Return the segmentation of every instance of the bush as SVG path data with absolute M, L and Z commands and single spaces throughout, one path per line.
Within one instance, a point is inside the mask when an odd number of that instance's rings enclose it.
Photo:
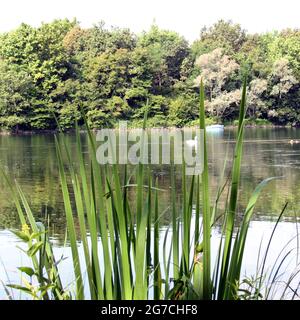
M 194 107 L 193 101 L 184 96 L 178 96 L 178 97 L 172 100 L 171 99 L 169 110 L 168 123 L 173 126 L 182 127 L 187 124 L 190 120 L 194 119 L 193 111 Z
M 74 124 L 75 122 L 80 120 L 81 119 L 81 115 L 79 110 L 78 110 L 77 106 L 70 104 L 65 105 L 60 111 L 59 116 L 59 122 L 60 126 L 64 129 L 69 129 L 74 127 Z
M 24 124 L 26 124 L 26 120 L 25 117 L 14 115 L 10 115 L 12 116 L 0 117 L 0 126 L 1 126 L 7 129 L 15 131 L 13 130 L 16 130 L 21 129 Z

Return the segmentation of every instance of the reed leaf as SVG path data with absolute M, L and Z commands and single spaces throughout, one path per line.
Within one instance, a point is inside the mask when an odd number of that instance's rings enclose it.
M 209 184 L 208 159 L 206 141 L 205 114 L 204 99 L 205 101 L 204 92 L 204 88 L 202 79 L 201 78 L 200 91 L 200 129 L 203 130 L 204 138 L 204 143 L 203 147 L 202 152 L 204 152 L 204 160 L 202 176 L 202 194 L 203 226 L 203 298 L 207 300 L 211 298 L 211 294 L 212 290 L 211 285 L 211 275 L 210 277 L 211 269 L 211 256 L 210 258 L 211 250 L 210 240 L 211 234 L 211 212 L 210 205 Z

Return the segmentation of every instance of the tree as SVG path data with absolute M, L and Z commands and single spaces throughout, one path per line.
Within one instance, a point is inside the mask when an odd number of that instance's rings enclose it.
M 256 78 L 267 78 L 271 71 L 270 64 L 268 60 L 268 48 L 269 44 L 273 41 L 273 35 L 271 34 L 261 35 L 256 34 L 252 35 L 248 35 L 247 38 L 243 44 L 240 49 L 235 55 L 236 60 L 241 67 L 241 71 L 240 73 L 243 78 L 246 73 L 249 82 Z
M 81 60 L 86 59 L 89 57 L 95 57 L 107 51 L 114 52 L 119 49 L 123 49 L 132 50 L 136 47 L 136 37 L 129 29 L 125 28 L 120 28 L 116 27 L 106 28 L 105 23 L 102 21 L 93 27 L 88 29 L 83 29 L 76 25 L 66 34 L 63 41 L 64 45 L 67 50 L 71 55 L 75 55 L 77 59 Z
M 231 120 L 235 119 L 238 114 L 238 106 L 240 102 L 241 96 L 241 89 L 237 89 L 230 92 L 226 92 L 226 91 L 223 92 L 211 101 L 206 101 L 206 103 L 207 109 L 210 115 L 211 116 L 222 122 L 225 120 Z
M 287 94 L 290 90 L 297 82 L 296 78 L 293 76 L 293 72 L 290 68 L 288 59 L 284 58 L 280 58 L 282 59 L 279 59 L 274 63 L 271 75 L 271 79 L 270 79 L 273 85 L 272 92 L 271 90 L 271 95 L 278 97 L 279 101 L 280 99 L 281 101 L 282 95 Z
M 300 80 L 300 30 L 292 30 L 288 29 L 278 33 L 273 34 L 273 41 L 269 45 L 269 58 L 271 66 L 277 59 L 284 58 L 289 61 L 289 65 L 293 71 L 296 78 Z
M 14 31 L 3 35 L 0 40 L 0 57 L 8 63 L 25 72 L 31 77 L 34 85 L 34 93 L 30 102 L 33 110 L 27 120 L 29 126 L 35 129 L 44 129 L 53 127 L 55 124 L 52 113 L 51 106 L 51 92 L 57 88 L 61 82 L 73 76 L 72 71 L 72 67 L 68 60 L 67 54 L 63 46 L 63 39 L 68 31 L 77 24 L 76 20 L 72 21 L 66 20 L 56 20 L 52 23 L 42 24 L 39 28 L 34 28 L 24 24 Z
M 19 70 L 9 65 L 5 62 L 0 60 L 0 125 L 5 127 L 9 129 L 15 130 L 22 129 L 28 127 L 27 118 L 26 120 L 27 115 L 31 112 L 31 103 L 30 105 L 31 96 L 34 91 L 33 82 L 31 77 L 25 71 Z
M 288 29 L 281 32 L 270 32 L 262 34 L 249 34 L 238 24 L 222 20 L 211 26 L 203 28 L 199 38 L 190 47 L 186 40 L 176 32 L 161 29 L 154 24 L 149 31 L 137 36 L 127 28 L 107 27 L 103 21 L 90 28 L 82 28 L 76 20 L 63 19 L 43 24 L 37 28 L 23 23 L 15 30 L 0 35 L 0 127 L 15 129 L 49 129 L 56 128 L 56 118 L 63 129 L 72 128 L 76 120 L 82 125 L 81 110 L 85 112 L 89 121 L 92 126 L 114 126 L 119 119 L 132 120 L 133 125 L 141 125 L 145 109 L 149 114 L 149 125 L 158 126 L 172 125 L 183 126 L 193 122 L 198 116 L 199 83 L 202 76 L 208 100 L 206 103 L 208 115 L 220 121 L 233 120 L 237 113 L 242 81 L 247 74 L 248 116 L 252 118 L 267 118 L 278 124 L 300 125 L 300 31 Z
M 268 82 L 266 79 L 262 79 L 256 78 L 251 81 L 247 96 L 247 112 L 249 116 L 256 119 L 262 116 L 262 114 L 266 112 L 267 108 L 266 102 L 264 100 L 264 94 L 267 92 L 268 88 Z
M 144 48 L 148 51 L 153 73 L 153 84 L 154 88 L 153 93 L 157 93 L 168 92 L 174 83 L 180 80 L 181 68 L 182 63 L 189 53 L 189 48 L 186 40 L 175 32 L 160 29 L 155 25 L 153 25 L 149 32 L 143 34 L 138 40 L 138 46 Z
M 83 29 L 78 25 L 75 25 L 73 28 L 68 31 L 63 39 L 63 45 L 66 51 L 70 56 L 77 55 L 87 50 L 86 39 L 88 36 L 89 30 Z
M 178 127 L 182 127 L 186 125 L 198 117 L 198 98 L 194 95 L 195 96 L 189 95 L 180 95 L 174 99 L 173 98 L 170 102 L 169 109 L 169 113 L 168 120 L 169 124 Z
M 238 70 L 239 66 L 235 61 L 229 58 L 229 56 L 225 55 L 223 49 L 217 48 L 210 53 L 204 54 L 197 58 L 195 63 L 197 67 L 199 67 L 201 73 L 195 80 L 195 84 L 199 85 L 201 77 L 202 78 L 206 87 L 208 88 L 210 101 L 220 95 L 225 84 L 229 77 L 231 76 Z
M 51 100 L 51 109 L 55 114 L 62 129 L 69 129 L 73 128 L 76 121 L 81 123 L 81 118 L 80 107 L 82 107 L 85 99 L 84 94 L 84 90 L 80 81 L 75 79 L 69 79 L 65 81 L 60 83 L 59 83 L 57 87 L 52 91 L 50 96 Z
M 192 45 L 192 52 L 194 57 L 210 52 L 217 48 L 222 48 L 227 55 L 232 55 L 240 50 L 242 46 L 246 39 L 246 33 L 239 24 L 235 24 L 230 21 L 219 20 L 219 21 L 209 28 L 205 27 L 201 30 L 200 35 L 200 39 L 195 41 Z
M 149 96 L 149 90 L 151 86 L 151 74 L 148 67 L 147 60 L 147 53 L 144 49 L 138 48 L 132 51 L 125 49 L 117 49 L 114 53 L 106 52 L 98 56 L 87 61 L 86 69 L 84 74 L 87 105 L 87 109 L 101 109 L 102 114 L 112 112 L 110 99 L 114 99 L 115 102 L 117 98 L 122 99 L 124 103 L 120 104 L 125 108 L 114 115 L 116 120 L 121 116 L 126 118 L 128 114 L 136 112 L 134 111 L 143 106 Z

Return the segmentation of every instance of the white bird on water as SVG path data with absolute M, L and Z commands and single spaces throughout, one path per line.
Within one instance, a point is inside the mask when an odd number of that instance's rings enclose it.
M 206 131 L 209 132 L 214 133 L 223 132 L 224 128 L 224 125 L 211 125 L 206 127 Z M 198 138 L 196 135 L 194 139 L 186 140 L 185 143 L 190 147 L 195 147 L 196 152 L 197 151 L 198 139 L 196 138 Z

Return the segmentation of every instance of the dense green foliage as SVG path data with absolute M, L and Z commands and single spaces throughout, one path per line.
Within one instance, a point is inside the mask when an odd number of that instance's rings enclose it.
M 75 118 L 81 123 L 80 108 L 84 111 L 91 127 L 114 126 L 120 118 L 130 120 L 133 127 L 141 124 L 146 105 L 149 113 L 148 126 L 183 126 L 192 124 L 197 117 L 198 83 L 203 76 L 206 93 L 207 114 L 214 122 L 232 122 L 237 118 L 240 95 L 241 80 L 246 73 L 248 77 L 249 108 L 246 115 L 253 121 L 260 119 L 277 124 L 296 126 L 300 124 L 300 114 L 298 106 L 300 102 L 300 30 L 291 30 L 262 34 L 249 34 L 238 25 L 231 22 L 221 21 L 210 27 L 202 29 L 199 39 L 190 45 L 183 37 L 172 31 L 162 30 L 153 24 L 150 30 L 137 36 L 126 29 L 108 28 L 102 23 L 88 29 L 81 28 L 77 21 L 57 20 L 36 28 L 23 24 L 16 30 L 0 35 L 0 126 L 13 130 L 25 130 L 52 129 L 56 128 L 55 115 L 64 129 L 73 128 Z

